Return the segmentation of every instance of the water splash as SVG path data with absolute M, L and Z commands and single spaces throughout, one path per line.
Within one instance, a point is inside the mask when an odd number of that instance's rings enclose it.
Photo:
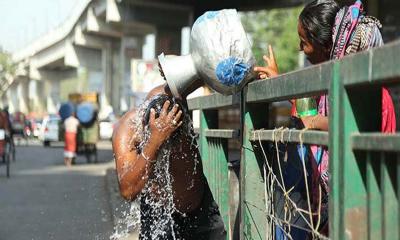
M 130 204 L 129 212 L 124 211 L 121 218 L 117 219 L 116 226 L 114 227 L 114 231 L 112 235 L 110 236 L 110 240 L 118 240 L 123 239 L 129 236 L 130 233 L 138 231 L 140 226 L 140 203 L 139 199 L 136 199 L 135 201 Z M 118 209 L 114 209 L 117 210 L 118 212 Z
M 182 147 L 182 140 L 180 137 L 177 144 L 176 138 L 172 137 L 167 142 L 162 145 L 152 171 L 149 175 L 149 179 L 142 191 L 135 201 L 131 203 L 131 206 L 129 210 L 118 223 L 113 234 L 110 238 L 112 240 L 117 240 L 128 236 L 131 231 L 136 231 L 145 225 L 148 229 L 141 229 L 147 236 L 141 236 L 145 239 L 159 239 L 168 235 L 175 239 L 177 238 L 175 231 L 179 230 L 174 225 L 174 213 L 184 217 L 184 213 L 179 212 L 174 203 L 173 190 L 172 185 L 174 180 L 170 172 L 171 152 L 172 147 L 178 146 Z M 140 152 L 148 140 L 150 135 L 148 126 L 144 126 L 143 121 L 149 104 L 154 98 L 146 101 L 140 106 L 135 115 L 135 118 L 130 121 L 130 128 L 136 133 L 129 143 L 129 146 L 132 150 Z M 188 112 L 183 109 L 183 119 L 184 124 L 177 131 L 186 136 L 189 140 L 191 151 L 197 150 L 198 146 L 196 140 L 197 136 L 194 131 Z M 199 161 L 198 154 L 189 154 L 182 152 L 181 156 L 183 160 L 193 157 L 194 167 L 191 174 L 197 174 Z M 126 174 L 134 168 L 134 164 L 125 163 L 117 178 L 121 179 Z M 186 190 L 192 189 L 196 183 L 193 178 Z

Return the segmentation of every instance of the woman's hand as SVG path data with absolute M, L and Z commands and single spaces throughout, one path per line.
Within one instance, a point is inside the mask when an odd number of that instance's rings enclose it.
M 264 55 L 263 58 L 266 64 L 266 66 L 264 67 L 260 66 L 256 66 L 254 69 L 255 72 L 258 72 L 258 75 L 260 79 L 272 78 L 278 76 L 279 74 L 278 66 L 277 65 L 273 51 L 272 47 L 273 46 L 269 45 L 269 56 Z
M 166 101 L 164 104 L 160 114 L 158 118 L 155 117 L 155 110 L 151 109 L 149 124 L 151 135 L 151 139 L 156 142 L 160 145 L 164 143 L 171 135 L 174 131 L 182 125 L 182 121 L 180 120 L 182 115 L 182 111 L 180 109 L 178 112 L 179 105 L 176 104 L 168 113 L 168 108 L 170 105 L 170 101 Z
M 319 114 L 314 116 L 310 116 L 302 117 L 301 119 L 305 128 L 312 129 L 316 129 L 324 131 L 328 131 L 329 129 L 329 124 L 328 117 L 323 116 Z
M 315 115 L 317 116 L 309 116 L 301 117 L 301 121 L 302 121 L 305 128 L 312 129 L 316 129 L 315 123 L 317 120 L 319 115 Z

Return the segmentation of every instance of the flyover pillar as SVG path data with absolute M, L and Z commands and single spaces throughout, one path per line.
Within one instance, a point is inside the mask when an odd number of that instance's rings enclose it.
M 25 77 L 21 78 L 19 78 L 17 82 L 17 94 L 18 100 L 17 98 L 18 104 L 18 108 L 17 106 L 18 111 L 25 113 L 23 114 L 27 114 L 30 112 L 29 105 L 29 79 Z

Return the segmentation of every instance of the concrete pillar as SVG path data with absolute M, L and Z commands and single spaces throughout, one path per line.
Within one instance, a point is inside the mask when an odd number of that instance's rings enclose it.
M 41 77 L 41 81 L 43 81 L 44 87 L 44 95 L 46 99 L 45 101 L 46 109 L 47 113 L 54 114 L 58 112 L 58 109 L 61 102 L 60 91 L 60 81 L 71 78 L 77 78 L 77 69 L 68 69 L 66 70 L 40 70 Z
M 17 94 L 17 88 L 16 84 L 12 84 L 7 92 L 7 96 L 9 111 L 11 113 L 18 111 L 19 111 L 18 97 Z
M 37 113 L 39 115 L 45 114 L 44 113 L 48 110 L 44 107 L 46 106 L 45 101 L 45 95 L 44 82 L 39 80 L 31 79 L 30 78 L 28 86 L 29 92 L 28 96 L 29 100 L 29 109 L 33 112 Z
M 119 114 L 120 112 L 120 93 L 121 87 L 120 89 L 121 79 L 121 41 L 114 41 L 112 47 L 112 58 L 111 69 L 112 67 L 111 76 L 111 105 L 114 111 L 114 113 Z
M 60 96 L 60 82 L 56 79 L 46 79 L 48 80 L 44 80 L 45 89 L 46 97 L 46 109 L 47 113 L 52 114 L 56 114 L 58 111 L 59 106 L 61 101 Z
M 121 39 L 120 58 L 120 74 L 121 78 L 120 87 L 120 110 L 119 108 L 120 113 L 128 111 L 131 108 L 130 103 L 131 94 L 132 90 L 131 77 L 131 59 L 140 59 L 144 56 L 142 52 L 144 41 L 144 37 L 140 36 L 126 36 Z
M 113 53 L 112 42 L 108 40 L 105 44 L 105 48 L 102 49 L 102 67 L 103 83 L 102 88 L 100 94 L 100 116 L 104 116 L 105 117 L 113 110 L 111 105 L 112 103 L 112 95 L 113 95 L 112 91 L 113 81 L 112 83 L 113 77 Z
M 18 82 L 17 87 L 18 105 L 18 109 L 25 114 L 27 114 L 30 112 L 29 103 L 29 81 L 27 78 L 23 78 Z

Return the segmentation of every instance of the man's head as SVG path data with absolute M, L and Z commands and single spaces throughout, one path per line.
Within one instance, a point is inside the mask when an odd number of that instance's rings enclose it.
M 143 117 L 143 126 L 147 126 L 149 123 L 150 115 L 150 111 L 152 108 L 154 109 L 156 114 L 156 118 L 158 118 L 160 114 L 164 104 L 167 100 L 171 103 L 168 109 L 169 112 L 172 109 L 175 104 L 179 104 L 179 109 L 182 110 L 183 114 L 182 118 L 183 124 L 181 128 L 180 128 L 175 132 L 181 132 L 182 127 L 183 127 L 187 126 L 188 120 L 188 114 L 185 108 L 180 100 L 164 94 L 158 94 L 151 98 L 149 104 L 148 104 Z

